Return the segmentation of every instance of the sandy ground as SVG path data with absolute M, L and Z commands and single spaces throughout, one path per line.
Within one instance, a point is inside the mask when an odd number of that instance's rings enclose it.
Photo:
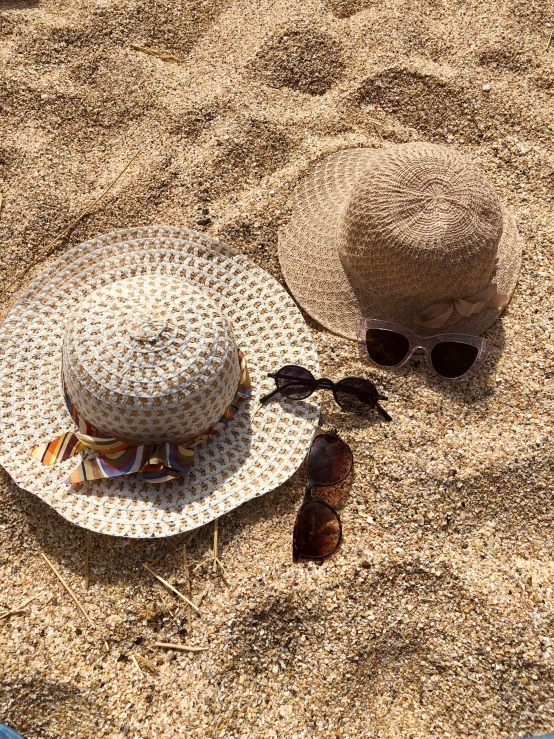
M 553 125 L 554 43 L 547 50 L 554 14 L 550 0 L 175 0 L 0 0 L 0 190 L 5 197 L 0 217 L 0 278 L 4 285 L 101 192 L 136 151 L 142 152 L 107 198 L 56 249 L 56 253 L 101 232 L 138 224 L 172 224 L 199 228 L 230 242 L 279 278 L 276 241 L 294 183 L 311 161 L 338 148 L 423 140 L 455 146 L 478 162 L 517 219 L 526 243 L 520 282 L 505 317 L 486 333 L 495 345 L 486 366 L 474 380 L 460 387 L 438 383 L 415 361 L 401 376 L 375 372 L 356 359 L 354 346 L 311 324 L 326 377 L 364 374 L 386 392 L 393 423 L 347 417 L 325 399 L 323 426 L 337 426 L 356 454 L 355 479 L 342 511 L 345 539 L 341 552 L 322 567 L 290 563 L 291 529 L 303 490 L 303 471 L 275 492 L 239 508 L 219 522 L 220 553 L 227 579 L 211 563 L 212 525 L 187 544 L 193 593 L 203 612 L 188 625 L 186 609 L 140 565 L 162 553 L 169 544 L 91 537 L 90 589 L 85 588 L 86 531 L 73 527 L 35 498 L 16 488 L 2 471 L 0 491 L 0 615 L 37 595 L 24 613 L 0 620 L 0 718 L 30 738 L 334 738 L 516 737 L 554 729 L 553 452 Z M 181 548 L 156 566 L 178 588 L 187 588 Z M 95 622 L 91 628 L 41 557 L 43 551 L 59 569 Z M 155 640 L 209 647 L 196 654 L 168 652 L 153 647 Z M 162 50 L 182 60 L 166 61 L 130 48 L 131 43 Z

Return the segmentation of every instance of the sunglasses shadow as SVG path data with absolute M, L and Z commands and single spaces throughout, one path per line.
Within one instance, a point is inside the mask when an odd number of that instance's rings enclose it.
M 316 399 L 317 395 L 316 393 L 305 399 L 300 399 L 298 400 L 287 398 L 277 392 L 273 397 L 264 404 L 260 404 L 260 407 L 268 407 L 280 405 L 282 409 L 302 416 L 310 405 L 314 409 L 317 405 L 321 405 L 321 398 Z M 253 411 L 253 415 L 257 410 L 256 402 L 255 401 Z
M 357 429 L 365 429 L 382 426 L 386 427 L 390 424 L 384 419 L 376 408 L 370 410 L 365 413 L 356 414 L 346 412 L 336 405 L 332 397 L 326 398 L 321 396 L 321 408 L 320 425 L 326 428 L 336 428 L 340 430 Z M 387 410 L 387 401 L 380 401 L 384 409 Z

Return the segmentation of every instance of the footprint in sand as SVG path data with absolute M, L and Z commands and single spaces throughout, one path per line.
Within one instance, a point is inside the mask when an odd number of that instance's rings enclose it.
M 252 64 L 253 72 L 269 85 L 276 88 L 286 87 L 315 96 L 324 94 L 340 76 L 344 66 L 341 47 L 337 41 L 329 34 L 307 25 L 297 25 L 281 31 L 275 35 L 262 46 Z

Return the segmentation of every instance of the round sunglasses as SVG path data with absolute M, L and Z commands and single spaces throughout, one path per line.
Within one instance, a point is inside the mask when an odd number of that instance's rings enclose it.
M 489 342 L 485 338 L 459 334 L 439 334 L 425 339 L 394 323 L 373 319 L 361 318 L 358 327 L 358 342 L 361 357 L 369 359 L 375 366 L 387 369 L 400 369 L 417 350 L 425 353 L 428 365 L 431 371 L 440 378 L 455 381 L 465 380 L 475 374 L 482 364 L 490 348 Z
M 260 399 L 260 403 L 264 404 L 278 394 L 291 399 L 298 400 L 305 399 L 318 390 L 327 389 L 332 391 L 335 400 L 341 409 L 347 412 L 362 414 L 376 408 L 386 421 L 392 421 L 390 416 L 379 403 L 380 400 L 387 400 L 386 396 L 380 395 L 374 384 L 364 378 L 348 377 L 343 379 L 336 383 L 326 378 L 316 380 L 310 371 L 303 367 L 292 365 L 283 366 L 277 373 L 271 373 L 267 375 L 275 380 L 276 389 Z
M 307 481 L 304 500 L 295 520 L 293 539 L 293 561 L 298 562 L 300 558 L 310 559 L 321 562 L 337 550 L 342 538 L 342 525 L 337 511 L 330 505 L 314 495 L 314 489 L 333 486 L 345 481 L 352 471 L 353 463 L 352 449 L 334 431 L 326 434 L 321 433 L 315 437 L 310 447 L 306 461 Z

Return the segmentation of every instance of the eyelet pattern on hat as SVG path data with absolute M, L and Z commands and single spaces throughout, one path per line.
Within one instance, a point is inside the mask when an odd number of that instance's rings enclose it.
M 105 434 L 123 440 L 140 443 L 183 442 L 196 438 L 220 418 L 235 395 L 240 374 L 236 345 L 231 326 L 214 302 L 194 286 L 176 278 L 154 274 L 119 280 L 95 291 L 74 311 L 69 321 L 64 346 L 62 365 L 65 388 L 75 408 L 87 421 Z
M 316 373 L 319 369 L 316 351 L 307 326 L 289 295 L 270 275 L 232 248 L 202 234 L 176 228 L 156 227 L 125 230 L 99 237 L 73 248 L 41 272 L 11 310 L 0 330 L 0 433 L 2 440 L 0 463 L 21 487 L 37 495 L 69 520 L 96 532 L 129 537 L 159 537 L 172 535 L 206 523 L 246 501 L 274 489 L 291 476 L 302 463 L 318 422 L 319 410 L 317 403 L 284 401 L 259 408 L 258 398 L 269 389 L 267 373 L 287 363 L 299 363 Z M 242 403 L 234 419 L 220 434 L 196 447 L 195 463 L 186 480 L 175 480 L 155 486 L 135 475 L 68 486 L 63 483 L 76 461 L 72 460 L 47 468 L 29 454 L 32 447 L 67 431 L 69 415 L 65 406 L 61 368 L 66 327 L 91 295 L 121 281 L 155 276 L 162 281 L 181 280 L 214 304 L 232 328 L 235 343 L 246 355 L 252 383 L 252 397 Z M 166 342 L 170 334 L 160 324 L 139 319 L 130 326 L 129 345 L 157 337 Z M 110 361 L 118 368 L 115 353 Z M 217 330 L 226 336 L 223 324 Z

